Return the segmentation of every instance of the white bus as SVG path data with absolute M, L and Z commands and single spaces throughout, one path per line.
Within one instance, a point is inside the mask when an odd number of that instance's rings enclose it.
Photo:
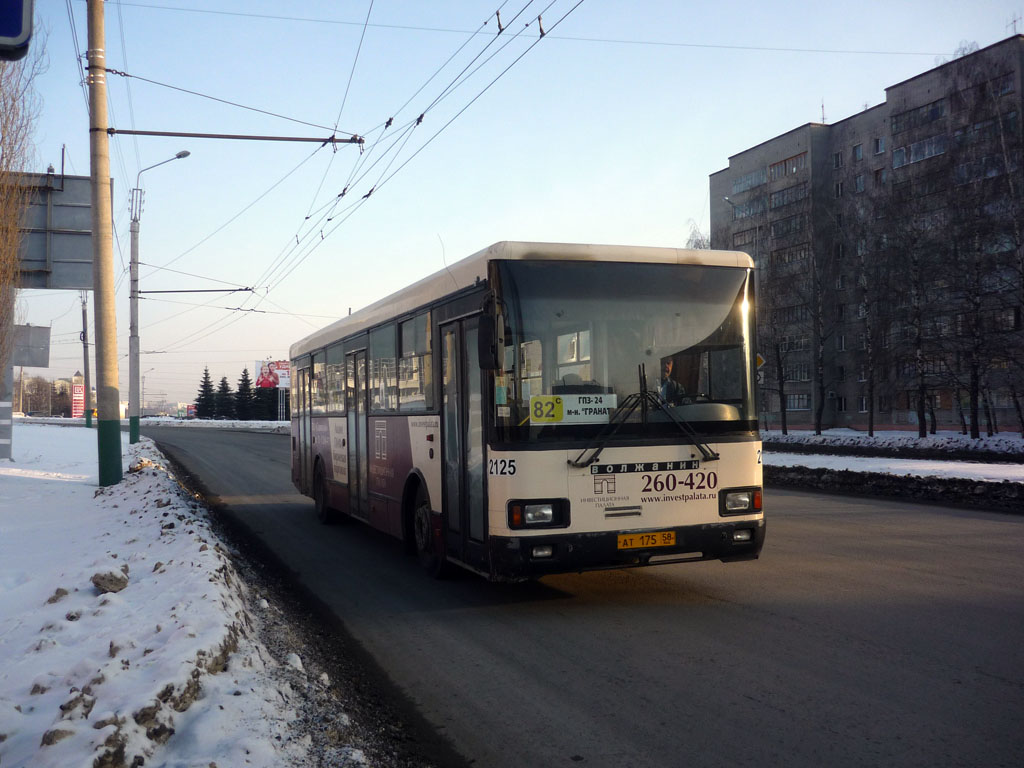
M 755 406 L 753 264 L 747 253 L 621 246 L 499 242 L 303 339 L 292 346 L 292 479 L 299 491 L 312 497 L 322 523 L 347 514 L 401 539 L 434 576 L 454 564 L 502 582 L 567 572 L 714 559 L 726 561 L 757 559 L 764 540 L 761 449 Z

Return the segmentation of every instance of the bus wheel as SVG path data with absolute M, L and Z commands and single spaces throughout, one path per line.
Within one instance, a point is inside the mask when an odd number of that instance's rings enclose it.
M 316 516 L 322 524 L 327 525 L 335 523 L 337 519 L 337 513 L 328 504 L 328 495 L 327 482 L 323 470 L 322 464 L 317 463 L 314 474 L 313 493 Z
M 421 486 L 417 487 L 416 498 L 413 513 L 413 529 L 417 556 L 420 563 L 433 578 L 442 578 L 446 572 L 446 562 L 443 552 L 437 552 L 438 547 L 434 537 L 431 505 L 425 489 Z

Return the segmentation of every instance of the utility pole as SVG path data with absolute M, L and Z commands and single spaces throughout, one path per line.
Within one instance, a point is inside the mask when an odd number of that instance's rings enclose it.
M 143 196 L 143 191 L 140 186 L 141 175 L 146 171 L 176 160 L 190 157 L 190 151 L 182 150 L 173 157 L 142 169 L 137 174 L 136 187 L 131 190 L 130 206 L 131 216 L 130 226 L 131 240 L 130 273 L 130 325 L 129 348 L 129 443 L 134 444 L 140 441 L 140 385 L 139 381 L 140 359 L 139 320 L 139 235 Z
M 81 293 L 82 307 L 82 322 L 83 328 L 82 333 L 83 353 L 84 393 L 85 423 L 87 428 L 91 428 L 92 422 L 91 384 L 89 359 L 88 338 L 87 307 L 87 292 L 83 290 Z
M 88 82 L 90 109 L 90 148 L 91 168 L 94 312 L 96 334 L 98 475 L 100 487 L 119 483 L 123 477 L 120 430 L 120 402 L 118 380 L 116 317 L 114 296 L 111 190 L 109 161 L 104 12 L 102 0 L 88 0 Z

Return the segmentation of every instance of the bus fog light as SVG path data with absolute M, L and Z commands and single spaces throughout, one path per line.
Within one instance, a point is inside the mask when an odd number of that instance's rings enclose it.
M 541 525 L 553 523 L 554 517 L 554 512 L 553 505 L 549 503 L 547 504 L 527 504 L 524 508 L 524 521 L 526 525 Z
M 753 491 L 737 491 L 735 492 L 730 492 L 726 495 L 725 502 L 725 509 L 730 512 L 735 512 L 747 510 L 752 508 L 753 495 Z
M 551 558 L 554 553 L 554 545 L 539 545 L 537 546 L 533 546 L 531 552 L 532 558 L 537 559 Z
M 748 542 L 752 540 L 752 531 L 748 529 L 733 530 L 733 542 Z

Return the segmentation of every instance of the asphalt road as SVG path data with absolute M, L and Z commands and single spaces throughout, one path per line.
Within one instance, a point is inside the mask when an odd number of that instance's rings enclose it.
M 1024 766 L 1024 517 L 769 489 L 765 495 L 769 531 L 761 559 L 747 564 L 703 563 L 546 578 L 536 585 L 492 585 L 470 575 L 446 582 L 430 581 L 395 541 L 355 523 L 325 529 L 315 522 L 311 502 L 294 494 L 288 472 L 287 436 L 199 429 L 147 428 L 143 430 L 196 475 L 329 606 L 418 708 L 467 759 L 487 768 L 535 766 Z

